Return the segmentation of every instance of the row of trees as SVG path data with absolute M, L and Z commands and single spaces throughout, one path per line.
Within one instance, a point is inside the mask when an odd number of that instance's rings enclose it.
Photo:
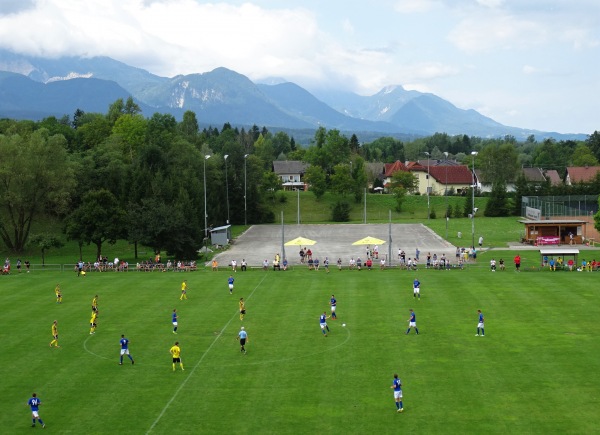
M 273 132 L 256 126 L 239 129 L 225 123 L 221 129 L 208 127 L 201 130 L 194 112 L 186 112 L 179 123 L 172 115 L 156 113 L 149 118 L 143 116 L 131 98 L 114 102 L 105 114 L 76 111 L 72 120 L 67 116 L 60 119 L 50 117 L 38 122 L 0 119 L 0 237 L 9 250 L 19 254 L 32 239 L 32 223 L 50 216 L 62 222 L 65 236 L 81 245 L 94 243 L 100 256 L 103 244 L 123 239 L 183 258 L 192 258 L 205 241 L 205 212 L 208 225 L 265 223 L 274 221 L 273 205 L 276 191 L 281 188 L 280 180 L 272 171 L 272 162 L 277 159 L 302 160 L 311 164 L 306 176 L 314 194 L 319 198 L 325 191 L 332 191 L 345 201 L 349 198 L 360 201 L 363 190 L 377 175 L 367 169 L 367 162 L 423 159 L 426 150 L 433 158 L 443 159 L 445 153 L 470 165 L 472 149 L 479 150 L 475 165 L 499 187 L 514 178 L 521 163 L 551 162 L 547 167 L 565 164 L 595 164 L 600 156 L 600 134 L 596 132 L 581 143 L 546 141 L 538 144 L 533 137 L 521 144 L 510 137 L 494 140 L 440 134 L 406 143 L 387 137 L 362 145 L 355 134 L 348 138 L 337 130 L 317 129 L 310 145 L 301 147 L 285 132 Z M 397 174 L 393 183 L 400 205 L 402 195 L 414 188 L 415 179 L 406 174 Z M 35 239 L 39 245 L 52 246 L 51 240 L 38 234 Z

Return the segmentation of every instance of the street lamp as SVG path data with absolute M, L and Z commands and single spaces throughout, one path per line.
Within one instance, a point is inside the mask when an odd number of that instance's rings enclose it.
M 245 154 L 244 157 L 244 219 L 244 224 L 247 225 L 247 163 L 247 158 L 250 154 Z
M 445 165 L 445 203 L 446 213 L 445 211 L 446 222 L 445 226 L 446 230 L 446 241 L 448 238 L 448 224 L 449 220 L 448 211 L 448 193 L 447 188 L 448 166 L 448 157 L 449 153 L 447 152 L 442 153 L 444 154 L 446 158 Z
M 207 238 L 207 233 L 208 229 L 207 220 L 207 200 L 206 179 L 206 160 L 207 160 L 212 156 L 208 155 L 205 155 L 204 164 L 204 223 L 205 241 Z
M 424 154 L 428 156 L 427 165 L 427 203 L 428 213 L 427 218 L 429 221 L 430 217 L 430 189 L 429 185 L 430 181 L 429 167 L 430 161 L 430 153 L 428 152 L 424 152 Z
M 228 186 L 227 167 L 227 158 L 230 156 L 228 155 L 224 155 L 225 165 L 225 169 L 226 187 L 226 191 L 227 211 L 227 222 L 225 223 L 229 224 L 230 220 L 229 205 L 228 190 Z
M 472 188 L 472 216 L 471 214 L 472 222 L 472 250 L 475 246 L 475 227 L 474 222 L 475 214 L 477 210 L 474 203 L 475 197 L 476 180 L 475 171 L 475 165 L 474 161 L 475 157 L 478 153 L 477 151 L 471 151 L 472 159 L 472 177 L 473 181 Z

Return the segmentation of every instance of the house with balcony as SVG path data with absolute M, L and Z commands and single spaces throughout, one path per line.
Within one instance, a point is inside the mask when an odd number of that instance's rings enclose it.
M 273 171 L 281 180 L 282 186 L 284 190 L 307 190 L 307 186 L 304 181 L 304 177 L 306 170 L 310 165 L 301 161 L 273 161 Z

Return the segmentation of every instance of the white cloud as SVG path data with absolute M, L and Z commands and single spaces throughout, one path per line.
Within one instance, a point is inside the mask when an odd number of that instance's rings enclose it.
M 537 45 L 547 40 L 547 28 L 539 23 L 503 13 L 491 12 L 484 14 L 474 14 L 462 20 L 448 36 L 449 40 L 461 50 L 471 54 L 495 50 L 520 49 Z
M 308 88 L 324 87 L 337 88 L 372 94 L 389 85 L 401 85 L 406 88 L 435 93 L 464 108 L 482 108 L 489 115 L 507 117 L 523 94 L 530 97 L 514 117 L 524 120 L 515 124 L 539 129 L 535 122 L 536 113 L 548 113 L 544 99 L 551 88 L 556 107 L 564 107 L 571 102 L 582 107 L 583 116 L 573 115 L 571 121 L 561 113 L 557 115 L 556 123 L 586 123 L 597 127 L 598 102 L 588 96 L 598 94 L 597 72 L 600 68 L 600 2 L 596 0 L 518 0 L 409 0 L 373 1 L 363 8 L 345 0 L 212 0 L 0 0 L 0 47 L 24 54 L 44 56 L 107 56 L 163 76 L 206 72 L 223 65 L 255 80 L 268 77 L 282 77 Z M 499 88 L 501 82 L 503 86 L 498 95 L 489 91 Z M 564 94 L 561 101 L 557 94 L 560 89 Z
M 433 0 L 397 0 L 394 5 L 394 9 L 398 12 L 403 14 L 407 14 L 420 13 L 427 12 L 434 8 L 438 2 Z
M 477 3 L 485 7 L 492 8 L 497 8 L 501 7 L 504 3 L 504 0 L 477 0 Z

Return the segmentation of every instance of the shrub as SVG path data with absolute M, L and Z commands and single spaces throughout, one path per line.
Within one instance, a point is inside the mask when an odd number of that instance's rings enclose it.
M 349 203 L 344 201 L 338 201 L 332 208 L 332 221 L 337 222 L 348 222 L 350 219 L 350 215 L 351 207 Z

